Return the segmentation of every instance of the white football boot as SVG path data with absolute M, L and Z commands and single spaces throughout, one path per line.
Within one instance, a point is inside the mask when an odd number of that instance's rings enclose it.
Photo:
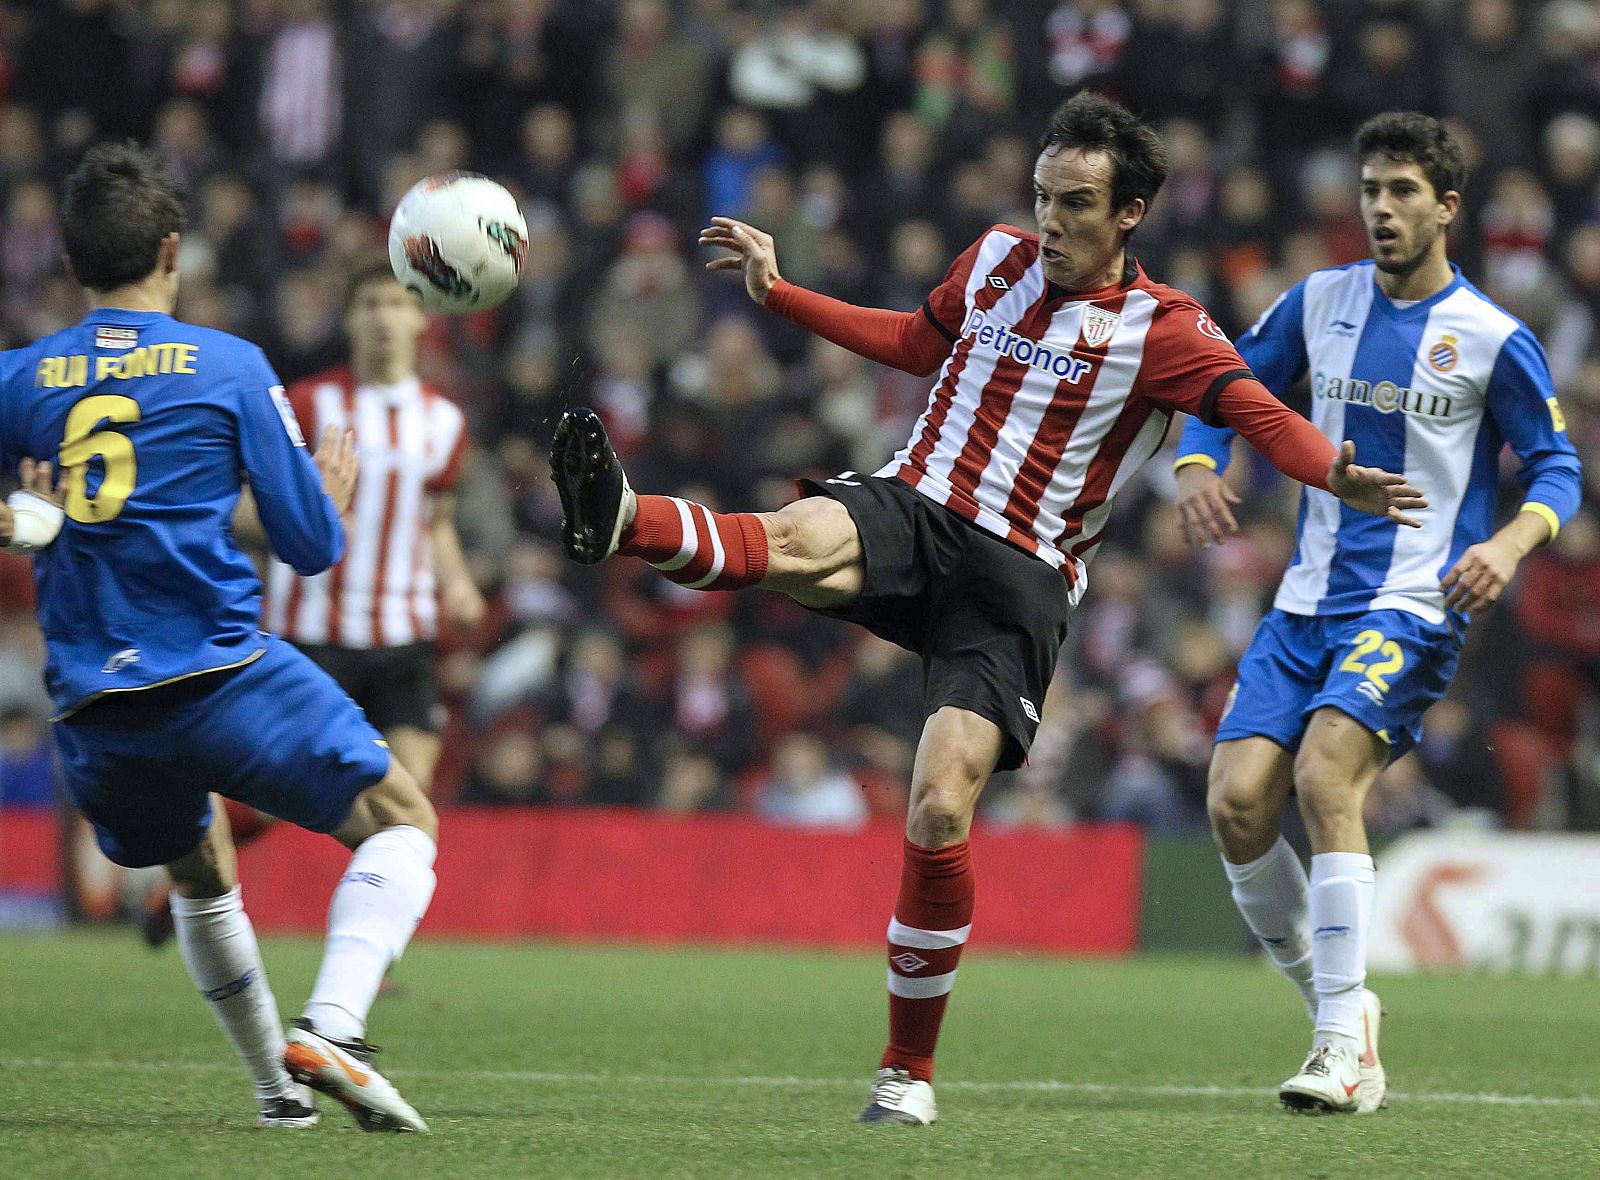
M 1362 998 L 1362 1052 L 1359 1059 L 1360 1068 L 1357 1113 L 1372 1113 L 1387 1106 L 1387 1076 L 1379 1058 L 1379 1029 L 1383 1011 L 1378 997 L 1370 990 L 1364 990 Z
M 1317 1114 L 1338 1113 L 1354 1113 L 1358 1109 L 1362 1072 L 1358 1054 L 1343 1046 L 1320 1044 L 1313 1049 L 1297 1074 L 1285 1081 L 1280 1087 L 1279 1098 L 1283 1106 L 1295 1111 Z
M 363 1131 L 428 1132 L 428 1127 L 417 1111 L 403 1099 L 393 1085 L 371 1066 L 376 1048 L 363 1041 L 335 1041 L 317 1032 L 308 1022 L 299 1019 L 287 1034 L 284 1064 L 293 1080 L 340 1101 L 348 1108 Z
M 903 1068 L 887 1067 L 877 1071 L 871 1091 L 869 1104 L 858 1118 L 860 1122 L 899 1125 L 930 1125 L 938 1119 L 933 1089 L 930 1083 L 912 1078 Z

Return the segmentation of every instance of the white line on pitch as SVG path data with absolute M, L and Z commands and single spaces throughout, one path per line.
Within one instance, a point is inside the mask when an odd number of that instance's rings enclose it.
M 858 1088 L 867 1084 L 863 1079 L 778 1076 L 719 1076 L 577 1073 L 503 1070 L 450 1070 L 404 1069 L 391 1072 L 390 1077 L 473 1081 L 644 1086 L 717 1085 L 749 1088 L 794 1089 Z M 1265 1088 L 1163 1084 L 1144 1085 L 1046 1080 L 945 1080 L 938 1083 L 941 1090 L 1014 1093 L 1024 1092 L 1161 1097 L 1262 1098 L 1277 1093 Z M 1600 1097 L 1520 1095 L 1454 1092 L 1391 1092 L 1396 1100 L 1428 1104 L 1498 1105 L 1503 1106 L 1600 1108 Z M 176 1062 L 0 1058 L 0 1070 L 35 1068 L 196 1072 L 234 1072 L 238 1067 L 222 1062 Z

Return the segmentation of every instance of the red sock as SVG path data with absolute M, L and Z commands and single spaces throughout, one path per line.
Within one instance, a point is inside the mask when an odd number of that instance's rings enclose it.
M 969 934 L 975 897 L 975 879 L 968 841 L 937 850 L 926 849 L 905 841 L 901 887 L 888 934 L 889 1042 L 880 1066 L 900 1066 L 914 1078 L 931 1082 L 935 1047 L 960 956 Z
M 753 513 L 714 513 L 699 504 L 671 497 L 641 495 L 637 497 L 637 514 L 621 535 L 618 552 L 642 558 L 670 580 L 691 589 L 728 590 L 757 585 L 766 573 L 768 562 L 767 535 L 759 518 Z

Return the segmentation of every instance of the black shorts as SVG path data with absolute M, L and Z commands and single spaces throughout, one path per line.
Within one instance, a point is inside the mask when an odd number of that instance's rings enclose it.
M 1065 637 L 1070 609 L 1066 579 L 1048 563 L 971 524 L 896 478 L 854 476 L 826 482 L 801 481 L 806 494 L 828 496 L 843 504 L 857 526 L 864 551 L 865 579 L 861 596 L 847 608 L 819 612 L 854 623 L 923 657 L 925 716 L 949 704 L 974 712 L 998 724 L 1006 738 L 996 770 L 1014 769 L 1023 763 L 1039 725 L 1039 714 Z
M 296 645 L 339 684 L 365 713 L 369 722 L 384 735 L 399 727 L 410 727 L 434 733 L 442 727 L 436 713 L 436 652 L 433 644 L 426 642 L 386 648 L 358 649 L 327 645 Z

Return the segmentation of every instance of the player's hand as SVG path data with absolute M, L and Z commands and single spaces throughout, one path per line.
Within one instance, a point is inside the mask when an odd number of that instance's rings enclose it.
M 1205 548 L 1238 531 L 1238 525 L 1230 507 L 1239 504 L 1241 499 L 1217 472 L 1199 463 L 1189 463 L 1179 468 L 1176 474 L 1177 492 L 1176 501 L 1184 538 L 1194 548 Z
M 700 231 L 699 245 L 733 251 L 732 256 L 717 258 L 706 264 L 707 271 L 742 270 L 747 292 L 756 303 L 764 304 L 772 288 L 781 277 L 778 270 L 774 242 L 770 235 L 736 219 L 718 216 L 711 218 L 711 223 Z
M 55 486 L 53 466 L 49 461 L 36 462 L 26 458 L 21 461 L 19 472 L 22 490 L 59 506 L 64 505 L 66 497 L 66 486 L 64 482 L 59 486 Z
M 1477 614 L 1487 609 L 1497 601 L 1514 576 L 1520 559 L 1514 547 L 1500 538 L 1493 537 L 1468 548 L 1441 581 L 1441 589 L 1446 592 L 1445 607 Z
M 1355 444 L 1347 439 L 1330 468 L 1328 479 L 1329 488 L 1341 501 L 1358 510 L 1387 518 L 1407 527 L 1420 528 L 1422 522 L 1404 513 L 1428 507 L 1428 502 L 1419 490 L 1407 484 L 1404 476 L 1378 469 L 1354 465 Z
M 467 630 L 477 627 L 482 621 L 486 612 L 486 603 L 474 582 L 468 577 L 451 578 L 441 586 L 440 595 L 442 609 L 447 620 L 456 627 Z
M 321 474 L 324 489 L 342 518 L 349 510 L 359 469 L 359 460 L 354 447 L 354 432 L 330 426 L 324 430 L 313 458 Z

